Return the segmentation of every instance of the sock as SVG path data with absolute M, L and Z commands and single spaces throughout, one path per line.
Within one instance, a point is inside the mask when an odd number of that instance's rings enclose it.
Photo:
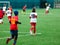
M 34 30 L 34 26 L 32 26 L 30 30 Z
M 32 30 L 30 30 L 30 34 L 32 34 Z

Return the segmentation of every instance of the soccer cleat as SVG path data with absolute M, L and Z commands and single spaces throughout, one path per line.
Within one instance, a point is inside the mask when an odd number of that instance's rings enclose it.
M 31 30 L 30 31 L 31 36 L 33 34 Z
M 10 40 L 9 37 L 6 42 L 7 45 Z

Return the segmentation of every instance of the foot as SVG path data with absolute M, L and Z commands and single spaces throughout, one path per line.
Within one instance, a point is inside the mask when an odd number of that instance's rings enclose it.
M 0 23 L 1 24 L 3 24 L 3 22 Z
M 10 40 L 9 37 L 6 42 L 7 45 Z
M 31 36 L 33 34 L 31 30 L 30 31 Z

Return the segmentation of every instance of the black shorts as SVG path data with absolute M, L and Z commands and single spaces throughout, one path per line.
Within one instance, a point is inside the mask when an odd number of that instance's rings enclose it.
M 12 36 L 13 35 L 15 36 L 18 35 L 18 30 L 10 30 Z
M 24 12 L 25 12 L 24 8 L 23 11 Z

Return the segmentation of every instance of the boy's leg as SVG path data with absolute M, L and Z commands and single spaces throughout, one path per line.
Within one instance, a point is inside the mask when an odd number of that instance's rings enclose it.
M 26 14 L 26 10 L 23 10 L 23 14 L 25 15 Z
M 3 12 L 4 16 L 6 14 L 4 10 Z
M 14 41 L 13 45 L 16 45 L 17 40 L 18 36 L 18 30 L 16 30 L 14 36 Z
M 9 37 L 6 42 L 6 44 L 8 44 L 10 40 L 14 38 L 14 35 L 12 35 L 10 39 Z
M 7 45 L 9 41 L 14 38 L 14 31 L 13 30 L 9 31 L 11 32 L 11 37 L 7 39 L 6 43 Z
M 36 27 L 34 25 L 34 35 L 36 32 Z
M 34 29 L 33 23 L 31 23 L 30 34 L 33 34 L 32 30 Z
M 17 45 L 16 44 L 18 36 L 17 35 L 14 37 L 14 41 L 13 45 Z
M 36 23 L 34 23 L 34 35 L 36 32 Z
M 12 19 L 11 18 L 11 16 L 8 16 L 8 20 Z
M 46 14 L 50 13 L 49 12 L 49 10 L 46 10 Z

